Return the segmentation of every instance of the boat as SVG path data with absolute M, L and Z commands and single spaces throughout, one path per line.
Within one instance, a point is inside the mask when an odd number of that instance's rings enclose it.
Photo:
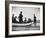
M 29 22 L 31 23 L 12 23 L 13 26 L 28 26 L 32 24 L 34 22 Z

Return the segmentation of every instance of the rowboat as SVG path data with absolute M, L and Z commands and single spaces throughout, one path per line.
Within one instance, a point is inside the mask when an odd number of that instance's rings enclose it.
M 27 26 L 32 24 L 34 22 L 29 22 L 31 23 L 12 23 L 13 26 Z

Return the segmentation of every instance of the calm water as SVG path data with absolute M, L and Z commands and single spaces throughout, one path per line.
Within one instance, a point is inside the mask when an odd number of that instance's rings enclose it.
M 12 31 L 20 31 L 31 30 L 40 30 L 40 23 L 35 23 L 25 26 L 16 26 L 12 25 Z

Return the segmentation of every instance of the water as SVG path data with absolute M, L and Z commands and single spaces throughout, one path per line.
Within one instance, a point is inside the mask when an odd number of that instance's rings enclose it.
M 35 23 L 25 26 L 16 26 L 12 25 L 12 31 L 21 31 L 32 30 L 40 30 L 40 23 Z

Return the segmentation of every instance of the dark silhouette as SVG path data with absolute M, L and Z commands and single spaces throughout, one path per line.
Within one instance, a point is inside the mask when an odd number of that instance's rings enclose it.
M 14 13 L 12 16 L 12 23 L 14 23 Z
M 34 23 L 36 23 L 36 17 L 34 13 Z
M 25 18 L 24 23 L 28 22 L 27 21 L 25 16 Z
M 14 20 L 14 24 L 15 23 L 19 22 L 16 20 L 17 16 L 15 16 Z
M 22 11 L 20 11 L 19 18 L 19 23 L 22 23 L 23 22 L 23 18 Z
M 14 13 L 12 16 L 12 23 L 17 23 L 19 21 L 16 20 L 17 16 L 14 17 Z
M 32 22 L 32 21 L 29 17 L 28 19 L 28 23 Z

